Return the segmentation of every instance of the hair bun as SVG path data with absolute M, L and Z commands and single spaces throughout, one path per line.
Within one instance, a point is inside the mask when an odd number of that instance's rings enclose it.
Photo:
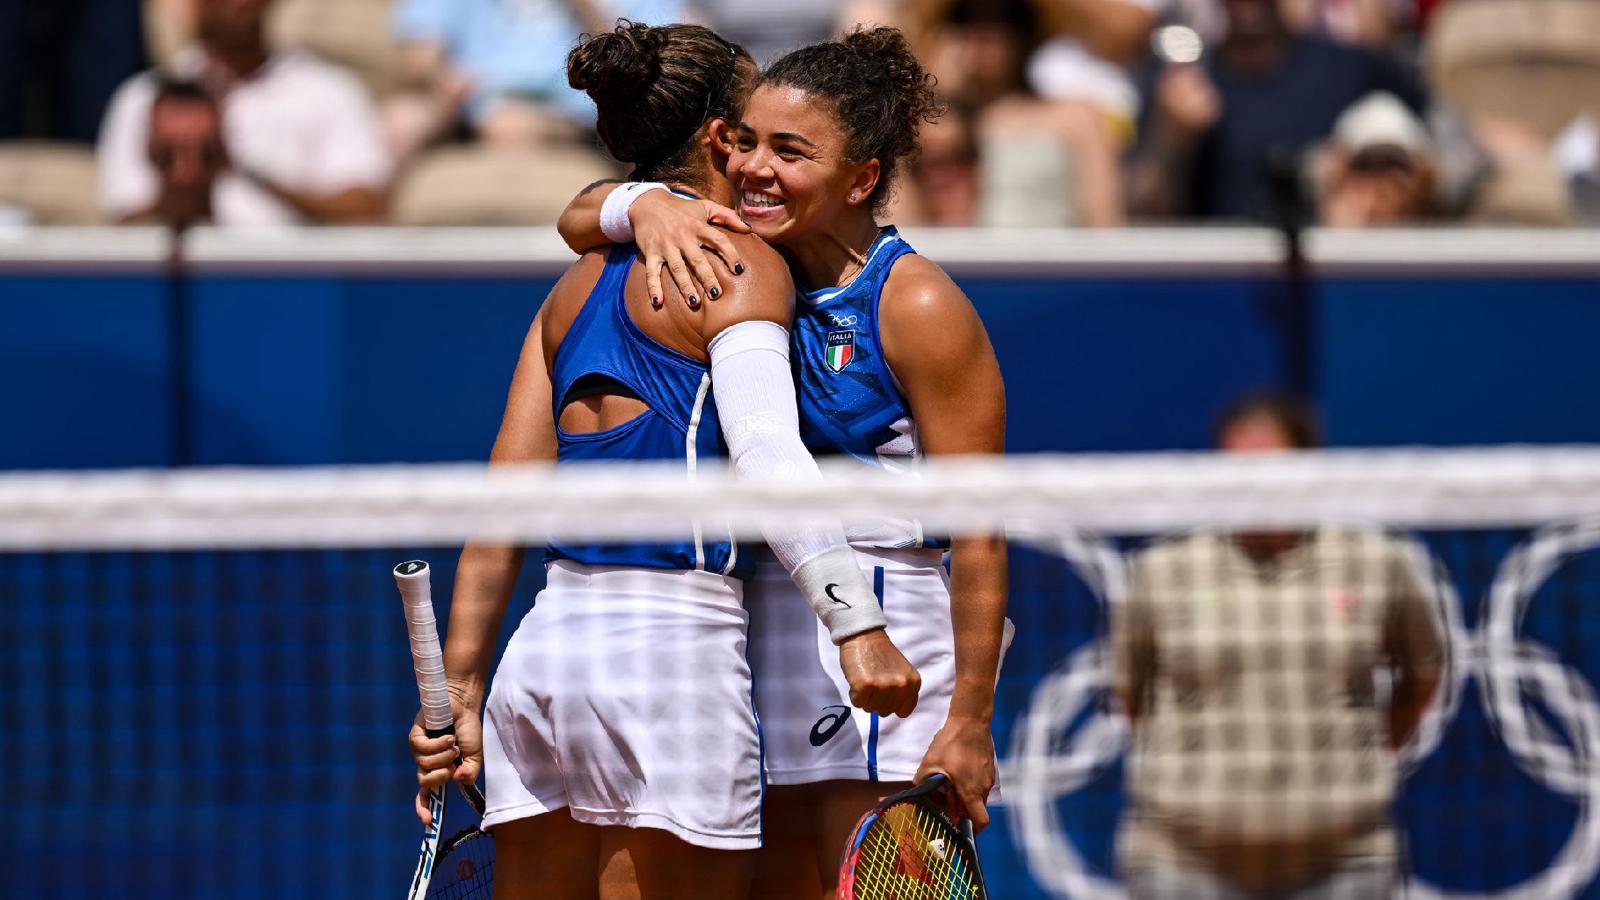
M 893 27 L 880 26 L 871 28 L 858 28 L 845 35 L 841 42 L 851 50 L 882 67 L 884 73 L 895 86 L 915 90 L 931 79 L 914 53 L 909 42 L 901 31 Z
M 668 37 L 662 30 L 644 24 L 620 20 L 613 32 L 588 37 L 573 50 L 568 59 L 568 83 L 575 89 L 584 91 L 598 104 L 625 100 L 644 92 L 660 74 L 662 52 Z

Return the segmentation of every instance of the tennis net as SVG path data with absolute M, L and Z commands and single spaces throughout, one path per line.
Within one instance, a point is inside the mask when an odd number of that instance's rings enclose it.
M 829 467 L 829 490 L 647 470 L 485 469 L 480 465 L 0 475 L 0 675 L 13 754 L 14 866 L 6 893 L 51 897 L 394 896 L 411 872 L 418 829 L 409 812 L 415 783 L 403 737 L 418 703 L 391 568 L 404 558 L 429 558 L 443 624 L 457 551 L 465 540 L 623 542 L 685 535 L 692 519 L 756 539 L 765 523 L 826 516 L 916 518 L 929 534 L 971 535 L 1004 528 L 1011 539 L 1009 614 L 1019 633 L 1001 671 L 994 719 L 1004 802 L 979 844 L 993 897 L 1117 897 L 1129 867 L 1180 868 L 1197 860 L 1244 883 L 1291 877 L 1258 858 L 1296 859 L 1295 872 L 1315 870 L 1320 847 L 1395 860 L 1413 896 L 1580 897 L 1600 892 L 1600 704 L 1600 448 L 1319 452 L 1278 456 L 1153 455 L 956 461 L 927 467 L 920 478 L 886 478 L 858 467 Z M 1434 661 L 1439 684 L 1399 754 L 1380 753 L 1360 711 L 1393 709 L 1404 679 L 1374 662 L 1371 682 L 1316 683 L 1306 672 L 1355 670 L 1386 655 Z M 531 551 L 501 638 L 505 642 L 544 579 L 541 555 Z M 1134 683 L 1145 702 L 1134 728 L 1113 685 Z M 1432 656 L 1401 601 L 1412 602 L 1436 641 Z

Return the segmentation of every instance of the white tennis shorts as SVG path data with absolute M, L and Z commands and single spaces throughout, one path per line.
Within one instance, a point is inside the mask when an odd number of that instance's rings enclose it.
M 742 582 L 707 572 L 645 570 L 554 561 L 547 566 L 548 583 L 518 627 L 495 674 L 484 718 L 486 827 L 567 807 L 575 820 L 592 824 L 665 829 L 690 844 L 719 849 L 751 849 L 760 845 L 762 784 L 761 739 L 752 706 L 751 677 L 745 654 L 748 618 L 742 604 Z
M 751 613 L 750 658 L 756 681 L 756 702 L 764 733 L 768 782 L 775 785 L 803 784 L 832 780 L 910 781 L 947 715 L 955 681 L 954 643 L 948 575 L 942 565 L 941 550 L 856 549 L 857 559 L 881 603 L 888 622 L 888 634 L 922 676 L 922 687 L 916 711 L 908 718 L 882 717 L 851 708 L 848 686 L 839 665 L 838 651 L 813 611 L 769 552 L 760 556 L 755 576 L 746 585 L 747 607 Z

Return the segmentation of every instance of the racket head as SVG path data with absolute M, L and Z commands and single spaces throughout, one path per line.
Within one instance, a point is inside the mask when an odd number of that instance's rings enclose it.
M 935 800 L 934 795 L 946 787 L 945 776 L 936 774 L 915 787 L 884 799 L 856 823 L 841 859 L 837 893 L 838 900 L 980 900 L 987 898 L 970 829 L 957 826 Z
M 460 831 L 442 843 L 435 863 L 433 877 L 428 887 L 424 900 L 490 900 L 492 894 L 494 854 L 493 840 L 489 833 L 474 827 Z

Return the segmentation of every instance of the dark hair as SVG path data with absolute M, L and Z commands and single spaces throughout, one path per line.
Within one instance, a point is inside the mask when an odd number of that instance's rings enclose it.
M 934 94 L 934 78 L 924 70 L 903 34 L 895 28 L 879 27 L 855 30 L 838 41 L 819 43 L 788 53 L 770 65 L 757 81 L 759 85 L 793 86 L 830 102 L 833 114 L 847 136 L 847 156 L 855 164 L 877 158 L 882 172 L 871 196 L 873 211 L 882 211 L 898 164 L 917 151 L 917 132 L 922 122 L 934 120 L 943 111 Z
M 622 19 L 611 33 L 586 35 L 566 59 L 569 85 L 586 92 L 597 105 L 597 133 L 614 159 L 633 165 L 632 179 L 691 182 L 704 177 L 694 153 L 694 138 L 704 123 L 715 116 L 735 121 L 748 93 L 751 68 L 740 66 L 740 59 L 751 59 L 745 51 L 701 25 L 651 26 Z
M 217 106 L 216 98 L 198 81 L 163 75 L 159 77 L 156 84 L 156 92 L 152 106 L 158 103 L 168 101 L 201 103 L 213 107 Z
M 1259 389 L 1247 392 L 1230 404 L 1218 418 L 1214 430 L 1214 436 L 1219 444 L 1227 431 L 1246 420 L 1258 417 L 1268 418 L 1282 430 L 1295 449 L 1310 449 L 1322 446 L 1323 440 L 1319 419 L 1311 404 L 1297 395 L 1275 389 Z

